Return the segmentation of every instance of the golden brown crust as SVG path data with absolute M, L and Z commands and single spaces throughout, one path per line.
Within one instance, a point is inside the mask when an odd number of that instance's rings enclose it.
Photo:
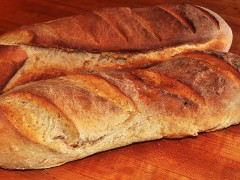
M 0 78 L 1 76 L 0 85 L 0 89 L 3 89 L 7 83 L 23 65 L 27 58 L 27 55 L 24 50 L 23 51 L 20 47 L 14 46 L 8 46 L 0 45 Z
M 197 93 L 191 88 L 185 84 L 181 82 L 180 82 L 176 79 L 170 77 L 164 74 L 157 72 L 149 70 L 144 70 L 140 69 L 142 70 L 136 70 L 132 72 L 135 75 L 143 80 L 146 85 L 158 87 L 161 89 L 173 94 L 180 96 L 184 98 L 189 99 L 193 102 L 200 105 L 204 105 L 206 103 L 205 102 L 204 98 Z
M 36 142 L 29 140 L 31 139 L 20 132 L 13 126 L 2 110 L 0 110 L 0 130 L 1 128 L 0 134 L 2 139 L 0 142 L 1 151 L 0 152 L 1 159 L 0 164 L 1 168 L 12 169 L 23 169 L 24 167 L 29 169 L 34 167 L 34 169 L 43 167 L 47 167 L 46 164 L 47 163 L 49 167 L 58 165 L 63 163 L 60 162 L 65 162 L 69 157 L 66 155 L 60 154 L 55 151 Z
M 205 9 L 187 4 L 172 4 L 161 4 L 156 6 L 143 8 L 112 8 L 96 10 L 91 12 L 85 11 L 79 12 L 78 16 L 69 17 L 49 22 L 22 27 L 16 31 L 2 36 L 0 40 L 16 44 L 22 44 L 50 48 L 73 49 L 82 51 L 101 52 L 138 52 L 158 50 L 164 48 L 178 46 L 184 44 L 206 43 L 214 39 L 218 39 L 218 44 L 223 47 L 217 50 L 223 51 L 229 48 L 232 40 L 230 27 L 217 15 Z M 21 34 L 23 35 L 20 37 L 16 35 Z
M 1 46 L 1 54 L 8 53 L 8 48 L 14 45 L 25 51 L 27 58 L 23 62 L 27 62 L 20 68 L 13 67 L 12 62 L 17 53 L 13 52 L 8 61 L 0 58 L 0 74 L 5 67 L 9 69 L 7 73 L 3 75 L 0 84 L 0 91 L 5 92 L 19 85 L 32 81 L 47 79 L 84 71 L 84 70 L 103 71 L 118 69 L 133 69 L 151 66 L 159 62 L 167 60 L 176 54 L 198 50 L 209 50 L 228 51 L 231 45 L 232 39 L 232 31 L 225 21 L 215 13 L 207 9 L 200 7 L 187 4 L 160 4 L 156 6 L 143 8 L 110 8 L 93 11 L 87 11 L 79 12 L 78 16 L 64 18 L 49 22 L 25 26 L 13 31 L 0 36 L 0 43 L 7 46 Z
M 88 156 L 94 153 L 137 142 L 162 138 L 182 137 L 191 135 L 196 136 L 199 132 L 210 131 L 224 128 L 234 124 L 240 123 L 240 89 L 237 83 L 228 77 L 239 78 L 240 57 L 229 53 L 205 52 L 194 52 L 196 53 L 183 54 L 149 68 L 136 70 L 97 72 L 88 72 L 62 77 L 29 83 L 18 87 L 0 96 L 0 111 L 5 112 L 1 116 L 0 128 L 10 128 L 9 132 L 17 128 L 22 137 L 2 132 L 4 137 L 8 135 L 8 142 L 0 142 L 0 148 L 5 149 L 11 146 L 21 151 L 5 151 L 0 157 L 0 166 L 7 168 L 15 168 L 19 169 L 30 168 L 43 168 L 55 166 L 63 163 Z M 13 166 L 6 163 L 10 155 L 12 160 L 17 159 Z M 22 150 L 22 146 L 35 147 L 27 149 L 28 155 Z M 36 154 L 35 161 L 31 161 L 31 154 Z M 29 145 L 19 143 L 28 139 Z M 208 61 L 215 58 L 212 63 L 209 67 Z M 21 159 L 28 160 L 20 163 Z M 227 76 L 222 71 L 228 72 Z M 34 162 L 42 162 L 38 165 Z M 34 136 L 33 131 L 37 132 Z M 13 125 L 6 125 L 8 123 Z
M 179 56 L 187 57 L 188 58 L 201 60 L 203 63 L 204 61 L 207 66 L 211 67 L 212 70 L 215 71 L 222 76 L 228 80 L 235 84 L 240 88 L 240 75 L 237 69 L 238 68 L 240 67 L 236 66 L 236 69 L 227 62 L 223 61 L 223 57 L 221 57 L 220 53 L 211 54 L 207 54 L 202 52 L 195 52 L 193 53 L 187 53 Z M 225 58 L 228 59 L 230 58 Z
M 15 74 L 9 81 L 5 82 L 5 86 L 2 92 L 5 92 L 19 85 L 32 81 L 47 79 L 61 76 L 74 73 L 81 72 L 86 70 L 91 71 L 106 71 L 110 70 L 133 69 L 151 66 L 159 62 L 165 61 L 169 59 L 173 56 L 180 53 L 186 52 L 190 52 L 196 50 L 219 49 L 214 45 L 219 44 L 216 39 L 206 44 L 185 45 L 174 47 L 166 48 L 162 50 L 143 53 L 115 53 L 103 52 L 99 53 L 79 52 L 73 52 L 69 53 L 58 49 L 51 49 L 35 47 L 27 46 L 20 46 L 27 54 L 28 58 L 25 63 Z

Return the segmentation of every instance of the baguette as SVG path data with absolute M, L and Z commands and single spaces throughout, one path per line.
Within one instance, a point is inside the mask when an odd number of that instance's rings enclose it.
M 0 96 L 0 134 L 1 138 L 0 145 L 0 167 L 11 169 L 36 169 L 54 167 L 75 160 L 83 158 L 92 154 L 137 142 L 166 138 L 179 138 L 187 136 L 197 136 L 199 132 L 218 130 L 240 122 L 240 57 L 230 53 L 204 52 L 194 52 L 181 54 L 169 60 L 148 68 L 120 71 L 96 72 L 85 72 L 46 80 L 31 82 L 17 87 Z
M 91 12 L 82 11 L 76 16 L 64 18 L 49 22 L 25 26 L 13 31 L 0 36 L 0 74 L 3 80 L 0 83 L 0 91 L 5 92 L 19 85 L 32 81 L 52 78 L 85 70 L 94 70 L 129 69 L 150 66 L 160 61 L 164 61 L 179 53 L 197 50 L 205 50 L 228 51 L 232 42 L 232 31 L 225 21 L 217 14 L 207 9 L 200 7 L 187 4 L 161 4 L 156 6 L 143 8 L 113 8 L 96 10 Z M 6 73 L 6 66 L 9 70 Z M 3 58 L 6 53 L 7 57 Z

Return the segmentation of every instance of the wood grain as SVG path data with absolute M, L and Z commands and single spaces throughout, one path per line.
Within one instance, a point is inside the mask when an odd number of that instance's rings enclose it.
M 45 170 L 23 171 L 11 171 L 0 169 L 0 179 L 70 179 L 152 179 L 240 179 L 240 126 L 234 126 L 221 131 L 201 134 L 195 138 L 189 138 L 168 140 L 166 139 L 143 143 L 139 143 L 125 147 L 97 154 L 87 158 L 69 163 L 59 167 Z M 146 0 L 121 0 L 110 0 L 70 0 L 66 1 L 62 0 L 7 0 L 9 1 L 0 0 L 0 34 L 23 25 L 52 20 L 61 17 L 77 14 L 80 9 L 88 10 L 106 7 L 128 6 L 135 7 L 140 7 L 152 5 L 162 2 L 188 2 L 209 8 L 221 15 L 229 24 L 233 28 L 234 38 L 232 47 L 230 51 L 236 53 L 240 54 L 240 0 L 223 0 L 219 1 L 195 0 L 154 0 L 150 1 Z

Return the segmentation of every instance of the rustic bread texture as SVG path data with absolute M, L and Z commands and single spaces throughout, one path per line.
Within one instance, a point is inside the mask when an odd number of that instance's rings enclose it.
M 203 8 L 186 4 L 161 4 L 156 6 L 143 8 L 113 8 L 96 10 L 91 12 L 84 11 L 80 12 L 78 16 L 69 17 L 45 23 L 31 25 L 23 27 L 15 31 L 5 34 L 0 38 L 3 43 L 32 45 L 49 48 L 52 47 L 66 49 L 72 49 L 98 52 L 107 51 L 121 52 L 125 51 L 129 52 L 133 51 L 138 52 L 140 51 L 157 50 L 167 47 L 176 46 L 183 44 L 205 43 L 217 38 L 220 42 L 219 47 L 226 51 L 229 47 L 229 41 L 231 41 L 231 32 L 228 26 L 219 16 L 212 12 Z
M 134 70 L 101 72 L 88 72 L 46 80 L 33 82 L 20 86 L 0 96 L 0 136 L 3 137 L 0 143 L 0 166 L 4 168 L 17 169 L 33 169 L 53 167 L 67 162 L 85 157 L 95 153 L 137 142 L 165 138 L 177 138 L 187 136 L 195 136 L 200 132 L 218 130 L 240 122 L 240 57 L 232 54 L 211 52 L 195 52 L 176 56 L 169 61 L 162 62 L 152 67 Z
M 27 57 L 21 55 L 21 63 L 19 68 L 12 69 L 10 75 L 6 74 L 0 88 L 4 93 L 14 87 L 31 81 L 51 78 L 60 76 L 85 70 L 95 70 L 126 69 L 144 67 L 152 65 L 160 61 L 164 61 L 179 53 L 197 50 L 209 50 L 228 51 L 231 45 L 232 39 L 232 31 L 225 21 L 215 13 L 204 8 L 187 4 L 161 4 L 157 6 L 144 8 L 115 8 L 103 9 L 90 12 L 83 11 L 77 16 L 59 19 L 54 21 L 26 26 L 0 36 L 0 44 L 3 44 L 2 49 L 19 48 L 18 51 L 24 51 Z M 0 59 L 0 70 L 6 65 L 5 61 Z M 17 54 L 13 51 L 12 58 Z

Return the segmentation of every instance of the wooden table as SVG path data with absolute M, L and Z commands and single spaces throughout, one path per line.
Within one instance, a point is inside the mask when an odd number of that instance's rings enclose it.
M 221 131 L 201 134 L 196 138 L 188 138 L 177 140 L 160 140 L 136 144 L 121 148 L 97 154 L 90 157 L 63 165 L 59 167 L 45 170 L 25 171 L 9 171 L 0 169 L 0 179 L 75 179 L 173 179 L 240 179 L 240 124 Z M 0 34 L 23 25 L 51 20 L 61 17 L 78 14 L 79 9 L 87 9 L 87 10 L 105 7 L 126 6 L 139 7 L 152 5 L 161 2 L 175 2 L 171 0 L 166 1 L 156 0 L 134 0 L 130 1 L 126 0 L 95 0 L 93 1 L 85 0 L 0 0 Z M 180 2 L 189 2 L 207 7 L 220 14 L 229 24 L 233 28 L 234 39 L 231 52 L 240 54 L 240 0 L 226 0 L 216 1 L 203 0 L 199 1 L 195 0 L 190 1 L 184 0 L 179 1 Z

